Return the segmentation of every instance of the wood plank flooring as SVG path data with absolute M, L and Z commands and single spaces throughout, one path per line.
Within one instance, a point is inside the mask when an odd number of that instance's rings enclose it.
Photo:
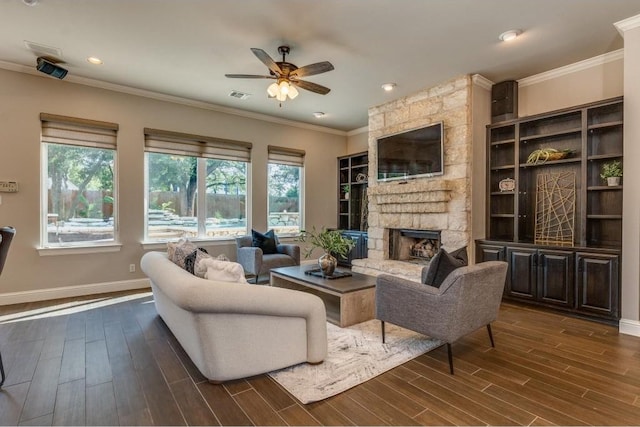
M 0 425 L 516 425 L 640 425 L 640 338 L 618 334 L 615 327 L 505 303 L 493 328 L 496 347 L 491 348 L 484 328 L 453 344 L 455 376 L 448 374 L 446 349 L 441 348 L 421 356 L 374 379 L 325 401 L 303 405 L 266 375 L 215 385 L 206 382 L 156 312 L 150 295 L 141 291 L 0 307 L 0 348 L 8 377 L 0 395 Z

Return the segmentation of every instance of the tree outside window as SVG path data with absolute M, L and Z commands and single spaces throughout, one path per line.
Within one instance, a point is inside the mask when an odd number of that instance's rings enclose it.
M 276 163 L 269 163 L 268 168 L 268 224 L 269 228 L 274 229 L 277 235 L 291 235 L 298 234 L 301 228 L 302 184 L 302 167 Z
M 148 195 L 147 218 L 147 240 L 167 240 L 183 237 L 216 238 L 229 238 L 247 234 L 246 209 L 247 181 L 247 162 L 148 152 L 147 157 L 147 177 Z M 199 196 L 199 189 L 203 189 L 203 195 Z

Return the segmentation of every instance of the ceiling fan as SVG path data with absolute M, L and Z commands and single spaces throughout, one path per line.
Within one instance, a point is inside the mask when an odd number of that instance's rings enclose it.
M 333 65 L 327 61 L 315 63 L 305 66 L 299 68 L 295 65 L 286 61 L 286 55 L 290 53 L 290 46 L 279 46 L 278 51 L 282 56 L 282 61 L 275 62 L 264 50 L 257 48 L 251 48 L 251 50 L 257 58 L 267 66 L 269 70 L 270 75 L 230 74 L 224 74 L 229 78 L 235 78 L 274 79 L 277 81 L 270 85 L 267 90 L 269 97 L 275 98 L 282 103 L 288 98 L 293 99 L 298 95 L 297 87 L 316 93 L 324 95 L 330 92 L 330 89 L 324 86 L 304 80 L 300 80 L 300 78 L 330 71 L 334 69 Z

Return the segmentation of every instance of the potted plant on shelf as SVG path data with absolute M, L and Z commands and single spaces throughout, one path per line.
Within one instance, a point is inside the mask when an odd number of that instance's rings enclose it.
M 311 246 L 306 248 L 304 254 L 305 258 L 309 258 L 315 248 L 320 248 L 325 252 L 318 260 L 319 266 L 324 276 L 330 276 L 334 273 L 337 263 L 337 256 L 345 258 L 355 245 L 355 242 L 351 239 L 342 235 L 339 230 L 328 230 L 324 228 L 318 232 L 314 227 L 311 232 L 302 230 L 299 239 L 302 242 L 309 243 Z
M 621 162 L 617 160 L 607 163 L 603 164 L 600 176 L 601 178 L 606 180 L 609 186 L 615 186 L 620 185 L 620 179 L 623 175 Z
M 344 184 L 343 183 L 342 188 L 344 194 L 344 198 L 345 200 L 349 200 L 350 189 L 350 185 L 348 184 Z

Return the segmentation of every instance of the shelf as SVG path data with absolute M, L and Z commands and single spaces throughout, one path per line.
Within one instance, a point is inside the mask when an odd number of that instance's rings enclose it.
M 497 146 L 505 144 L 511 144 L 515 143 L 515 139 L 507 139 L 509 140 L 504 140 L 494 141 L 489 144 L 492 146 Z
M 587 187 L 587 191 L 619 191 L 623 189 L 623 185 L 619 185 L 617 186 L 591 186 Z
M 603 123 L 591 125 L 588 126 L 588 130 L 593 130 L 603 128 L 614 127 L 623 125 L 623 121 L 619 120 L 621 121 L 616 121 Z
M 491 214 L 490 217 L 495 218 L 513 218 L 515 217 L 514 214 Z
M 591 155 L 586 158 L 589 160 L 599 160 L 608 159 L 619 158 L 623 156 L 621 153 L 616 153 L 612 154 L 607 154 Z
M 620 220 L 622 219 L 622 215 L 587 215 L 587 219 L 594 220 Z
M 561 164 L 575 163 L 579 163 L 581 162 L 581 158 L 577 157 L 573 157 L 571 158 L 563 159 L 551 161 L 547 161 L 542 163 L 533 164 L 525 163 L 521 163 L 520 166 L 522 168 L 547 166 Z
M 554 132 L 550 132 L 542 134 L 523 136 L 520 138 L 521 142 L 525 143 L 529 141 L 534 141 L 547 138 L 560 136 L 569 135 L 573 134 L 580 133 L 582 129 L 580 128 L 573 128 L 565 130 Z
M 515 165 L 505 165 L 501 166 L 493 166 L 492 165 L 491 170 L 503 170 L 514 169 L 515 167 Z
M 493 196 L 499 196 L 510 195 L 514 195 L 515 193 L 515 191 L 505 191 L 501 192 L 499 191 L 497 192 L 491 192 L 490 195 Z

